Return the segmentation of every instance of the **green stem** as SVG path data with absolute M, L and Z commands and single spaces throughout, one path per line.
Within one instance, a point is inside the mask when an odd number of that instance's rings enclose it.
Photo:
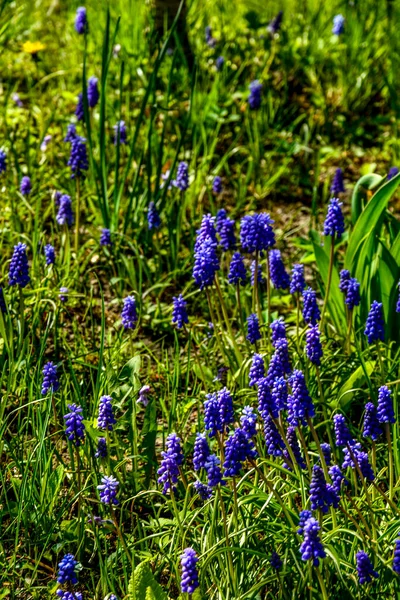
M 323 331 L 324 319 L 330 291 L 334 261 L 335 243 L 335 234 L 331 236 L 331 244 L 330 253 L 329 266 L 328 277 L 323 306 L 321 314 L 320 330 Z
M 223 522 L 224 529 L 227 548 L 227 559 L 233 587 L 236 595 L 236 584 L 233 563 L 231 554 L 229 548 L 230 544 L 229 543 L 229 537 L 227 524 L 227 520 L 225 508 L 220 488 L 220 485 L 217 486 L 217 491 Z
M 79 246 L 79 239 L 80 217 L 80 191 L 79 176 L 77 176 L 76 179 L 76 218 L 75 241 L 75 250 L 76 258 L 77 258 Z
M 390 428 L 390 424 L 385 422 L 385 430 L 388 446 L 389 468 L 389 497 L 391 501 L 393 498 L 393 485 L 394 481 L 393 454 L 391 437 Z
M 229 333 L 230 338 L 232 341 L 236 355 L 239 365 L 241 365 L 243 361 L 243 358 L 240 351 L 235 338 L 231 325 L 227 311 L 225 303 L 217 276 L 215 278 L 215 284 L 217 292 L 221 305 L 223 315 L 225 323 Z
M 209 307 L 211 322 L 213 323 L 215 336 L 217 344 L 223 360 L 225 360 L 226 359 L 225 354 L 223 348 L 221 344 L 219 328 L 216 326 L 218 325 L 216 320 L 211 301 L 210 294 L 208 289 L 206 289 L 206 294 Z
M 323 600 L 329 600 L 329 599 L 325 585 L 322 575 L 319 569 L 319 567 L 316 567 L 315 569 L 317 576 L 321 589 Z

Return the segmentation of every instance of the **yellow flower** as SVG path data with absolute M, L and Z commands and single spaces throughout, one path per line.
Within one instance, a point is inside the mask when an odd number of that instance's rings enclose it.
M 24 51 L 30 54 L 36 54 L 40 51 L 44 49 L 45 49 L 46 46 L 40 42 L 36 42 L 26 41 L 22 46 L 23 51 Z

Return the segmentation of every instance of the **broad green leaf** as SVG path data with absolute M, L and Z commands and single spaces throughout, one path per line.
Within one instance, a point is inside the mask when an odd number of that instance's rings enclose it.
M 369 173 L 358 180 L 354 189 L 352 197 L 351 206 L 351 212 L 352 222 L 354 225 L 362 212 L 363 208 L 363 203 L 366 199 L 367 195 L 367 191 L 375 189 L 383 179 L 381 176 L 374 173 Z
M 129 600 L 148 600 L 149 598 L 152 600 L 168 600 L 167 596 L 155 579 L 149 565 L 148 561 L 144 561 L 135 568 L 134 574 L 132 574 L 128 589 L 128 596 Z M 148 588 L 150 588 L 152 595 L 148 596 Z
M 119 375 L 119 380 L 122 381 L 128 379 L 132 386 L 139 386 L 139 380 L 138 378 L 141 366 L 141 356 L 139 355 L 130 359 L 123 367 Z
M 346 411 L 353 398 L 354 393 L 353 392 L 356 388 L 360 388 L 366 381 L 365 374 L 362 366 L 359 366 L 352 374 L 350 377 L 342 387 L 339 392 L 338 395 L 337 403 L 343 411 Z M 375 368 L 375 362 L 371 361 L 365 362 L 365 367 L 369 377 Z

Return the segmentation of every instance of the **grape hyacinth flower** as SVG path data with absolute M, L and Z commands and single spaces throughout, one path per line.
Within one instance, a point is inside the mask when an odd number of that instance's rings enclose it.
M 250 110 L 257 110 L 260 108 L 262 101 L 262 93 L 263 85 L 257 80 L 255 80 L 250 83 L 249 87 L 250 93 L 248 97 L 248 102 Z
M 356 278 L 350 278 L 347 284 L 345 302 L 349 310 L 353 310 L 354 307 L 360 305 L 360 284 Z
M 257 384 L 259 380 L 265 376 L 265 366 L 263 357 L 259 354 L 255 353 L 253 354 L 252 363 L 249 372 L 249 386 L 251 387 Z
M 222 56 L 218 56 L 215 63 L 216 65 L 217 71 L 222 71 L 225 61 L 224 57 Z
M 245 286 L 247 279 L 247 274 L 242 255 L 238 252 L 235 252 L 232 257 L 230 264 L 228 276 L 228 282 L 233 285 L 238 285 Z
M 60 385 L 57 374 L 57 366 L 51 360 L 45 364 L 42 372 L 43 376 L 43 379 L 41 393 L 42 395 L 46 395 L 50 390 L 52 394 L 59 390 Z
M 107 444 L 106 442 L 106 438 L 102 437 L 101 436 L 98 440 L 97 450 L 95 454 L 96 459 L 97 458 L 106 458 L 108 454 Z
M 339 466 L 335 465 L 333 465 L 329 470 L 328 472 L 331 479 L 332 483 L 331 485 L 333 490 L 335 491 L 336 495 L 340 495 L 341 485 L 343 481 L 347 484 L 348 482 L 345 480 L 343 475 Z
M 259 213 L 252 215 L 248 215 L 242 218 L 240 225 L 240 238 L 242 247 L 245 252 L 252 253 L 267 250 L 275 244 L 275 235 L 271 226 L 274 222 L 268 213 Z
M 187 190 L 189 186 L 189 181 L 188 164 L 185 162 L 180 162 L 178 166 L 177 171 L 176 179 L 172 181 L 172 186 L 176 187 L 182 191 L 182 192 Z
M 400 313 L 400 280 L 398 284 L 399 292 L 398 298 L 397 302 L 396 307 L 396 312 L 399 313 Z
M 24 176 L 21 180 L 20 185 L 20 191 L 22 195 L 26 196 L 30 194 L 31 192 L 32 187 L 30 178 L 28 176 Z
M 296 427 L 301 423 L 303 426 L 306 422 L 305 419 L 308 418 L 312 419 L 315 415 L 315 411 L 313 403 L 306 386 L 304 375 L 301 370 L 295 370 L 289 378 L 289 383 L 293 392 L 288 398 L 288 420 L 289 424 Z
M 132 296 L 128 296 L 124 301 L 123 308 L 121 314 L 121 319 L 125 330 L 134 329 L 138 320 L 136 304 L 135 298 Z
M 231 393 L 225 386 L 223 389 L 218 391 L 217 396 L 218 403 L 219 407 L 220 420 L 223 428 L 222 431 L 227 430 L 229 425 L 234 422 L 234 418 L 233 401 Z
M 221 421 L 221 417 L 219 403 L 218 398 L 216 393 L 206 394 L 206 399 L 204 403 L 204 418 L 205 428 L 209 433 L 209 437 L 215 437 L 217 432 L 221 432 L 223 429 L 223 425 Z
M 312 512 L 308 510 L 301 510 L 299 514 L 299 527 L 297 531 L 298 536 L 299 535 L 304 535 L 304 527 L 308 519 L 312 517 Z
M 69 404 L 67 406 L 70 412 L 63 417 L 65 421 L 66 429 L 66 434 L 69 441 L 74 442 L 76 447 L 80 446 L 84 440 L 85 434 L 85 428 L 83 422 L 82 408 L 75 404 Z
M 274 380 L 283 376 L 291 374 L 291 368 L 288 347 L 288 343 L 286 339 L 282 338 L 275 343 L 275 351 L 270 361 L 267 374 L 268 383 L 272 388 Z
M 147 395 L 150 391 L 150 389 L 151 389 L 149 385 L 144 385 L 139 391 L 138 395 L 137 404 L 142 404 L 145 408 L 149 403 L 149 399 Z
M 317 299 L 316 292 L 310 287 L 308 287 L 303 290 L 302 294 L 303 300 L 303 317 L 306 323 L 315 326 L 320 319 L 320 311 L 317 303 Z
M 197 479 L 194 483 L 194 487 L 196 491 L 199 495 L 202 500 L 204 501 L 208 500 L 212 497 L 213 493 L 213 491 L 211 487 L 206 484 L 205 484 L 198 480 Z
M 349 282 L 351 278 L 350 272 L 346 269 L 344 269 L 340 271 L 340 277 L 339 288 L 342 293 L 347 293 L 347 290 Z
M 127 141 L 127 134 L 125 121 L 121 120 L 117 122 L 117 124 L 113 126 L 114 132 L 114 145 L 118 145 L 118 141 L 120 145 L 126 145 Z
M 339 14 L 334 17 L 333 21 L 332 34 L 339 36 L 339 35 L 343 34 L 345 29 L 344 26 L 345 22 L 345 18 L 340 14 Z
M 400 573 L 400 538 L 398 533 L 398 536 L 395 542 L 394 554 L 393 559 L 393 564 L 392 568 L 395 573 Z
M 161 453 L 162 457 L 162 461 L 157 473 L 158 475 L 158 483 L 163 485 L 162 493 L 166 495 L 168 491 L 174 492 L 178 481 L 179 471 L 179 467 L 183 462 L 183 455 L 181 447 L 181 440 L 174 432 L 168 435 L 166 443 L 166 450 Z
M 30 281 L 28 262 L 26 251 L 26 245 L 20 242 L 14 246 L 14 249 L 9 268 L 9 285 L 12 286 L 17 285 L 21 288 L 26 287 Z
M 69 289 L 65 287 L 60 287 L 59 292 L 60 292 L 59 297 L 60 301 L 64 303 L 65 302 L 67 301 L 67 295 L 69 291 Z
M 248 459 L 254 459 L 257 455 L 253 442 L 241 428 L 237 428 L 227 439 L 225 445 L 225 460 L 223 465 L 224 469 L 224 477 L 233 477 L 237 476 L 242 468 L 242 463 Z
M 72 172 L 71 177 L 72 179 L 78 177 L 84 177 L 85 173 L 83 173 L 89 169 L 86 144 L 86 139 L 77 135 L 71 142 L 71 148 L 70 157 L 68 161 L 68 166 L 70 166 Z
M 65 225 L 70 226 L 73 224 L 74 218 L 72 210 L 72 204 L 71 199 L 69 195 L 62 195 L 59 201 L 59 209 L 56 218 L 57 223 L 60 225 Z
M 251 286 L 255 287 L 254 286 L 255 276 L 256 261 L 254 260 L 253 260 L 250 266 L 251 276 L 250 281 L 251 279 Z M 257 272 L 257 280 L 259 284 L 264 284 L 265 282 L 260 265 L 258 265 Z
M 148 226 L 149 230 L 157 229 L 159 228 L 161 224 L 161 220 L 155 204 L 153 200 L 149 204 L 148 208 L 147 217 Z
M 99 411 L 97 425 L 99 429 L 111 431 L 113 430 L 113 425 L 117 422 L 114 417 L 112 403 L 112 397 L 105 395 L 100 398 Z
M 255 344 L 259 340 L 261 339 L 261 335 L 260 330 L 258 316 L 254 313 L 247 318 L 247 324 L 248 332 L 246 338 L 251 344 Z
M 343 446 L 348 446 L 346 445 L 354 446 L 354 441 L 347 426 L 345 418 L 342 414 L 337 414 L 333 416 L 335 437 L 336 439 L 336 444 L 338 447 Z
M 50 265 L 55 263 L 55 251 L 54 247 L 50 244 L 46 244 L 44 248 L 45 259 L 46 265 Z
M 309 517 L 302 528 L 303 530 L 304 540 L 300 547 L 301 557 L 303 561 L 312 560 L 315 567 L 319 567 L 319 560 L 327 557 L 319 536 L 319 532 L 321 528 L 317 520 L 313 517 Z
M 81 34 L 88 33 L 88 25 L 86 8 L 84 7 L 78 7 L 78 8 L 76 12 L 75 24 L 75 28 L 78 34 Z
M 396 176 L 399 172 L 399 168 L 395 166 L 394 166 L 390 168 L 387 175 L 387 180 L 389 180 Z
M 372 402 L 368 402 L 365 407 L 364 421 L 363 426 L 363 437 L 370 437 L 374 441 L 376 441 L 382 433 L 382 429 L 377 416 L 377 410 L 375 406 Z
M 97 104 L 100 96 L 98 88 L 98 78 L 91 76 L 88 81 L 87 90 L 87 92 L 88 104 L 90 108 L 94 108 Z
M 212 239 L 208 236 L 195 253 L 195 260 L 193 270 L 193 277 L 196 283 L 200 288 L 201 290 L 212 285 L 214 281 L 216 273 L 220 268 L 218 257 L 216 251 L 216 246 Z
M 370 559 L 367 553 L 363 551 L 356 552 L 357 569 L 359 581 L 361 585 L 369 583 L 375 578 L 379 578 L 379 573 L 376 571 L 374 569 Z
M 201 468 L 205 468 L 206 461 L 211 454 L 206 435 L 202 433 L 197 433 L 196 438 L 194 445 L 193 458 L 193 463 L 194 469 L 197 473 Z
M 41 144 L 40 149 L 42 152 L 46 152 L 48 146 L 52 139 L 52 136 L 50 135 L 46 135 L 43 139 L 42 143 Z
M 280 317 L 272 322 L 270 325 L 270 328 L 272 332 L 272 337 L 271 339 L 273 347 L 277 348 L 276 347 L 278 340 L 282 339 L 286 339 L 286 327 L 284 321 L 282 317 Z
M 377 415 L 379 423 L 392 423 L 392 424 L 396 422 L 393 405 L 392 393 L 386 385 L 379 387 L 378 394 L 378 398 Z
M 212 189 L 212 191 L 216 194 L 221 194 L 223 189 L 222 182 L 222 180 L 220 176 L 215 176 L 213 180 Z
M 99 489 L 100 501 L 104 504 L 112 505 L 117 505 L 120 503 L 116 497 L 118 490 L 119 483 L 117 479 L 112 476 L 103 476 L 101 480 L 101 484 L 97 486 L 98 491 Z
M 279 555 L 276 551 L 273 551 L 272 553 L 269 561 L 271 566 L 277 571 L 281 570 L 283 563 Z
M 273 402 L 276 407 L 278 411 L 285 410 L 287 409 L 288 394 L 287 385 L 286 379 L 282 376 L 275 379 L 272 386 L 272 392 L 271 390 L 272 398 Z
M 271 416 L 267 413 L 263 415 L 264 427 L 264 434 L 266 446 L 266 452 L 270 455 L 275 456 L 282 456 L 284 452 L 285 445 L 281 436 L 273 421 Z
M 212 34 L 212 30 L 210 26 L 206 26 L 205 29 L 205 40 L 207 44 L 210 48 L 214 48 L 216 44 L 216 42 L 215 38 L 213 38 Z
M 323 454 L 326 465 L 328 466 L 330 465 L 332 456 L 331 455 L 331 447 L 329 443 L 321 443 L 320 445 L 322 453 Z
M 173 300 L 172 323 L 175 323 L 177 328 L 180 329 L 182 328 L 184 324 L 188 324 L 189 321 L 186 308 L 187 304 L 181 293 L 178 297 L 173 297 Z
M 205 464 L 205 468 L 207 473 L 208 485 L 211 488 L 213 488 L 220 484 L 225 486 L 225 482 L 222 477 L 222 473 L 220 465 L 220 459 L 214 454 L 210 454 Z
M 257 416 L 251 406 L 245 406 L 242 411 L 242 414 L 240 418 L 240 427 L 247 435 L 250 438 L 255 437 L 256 433 Z
M 83 94 L 79 92 L 78 97 L 77 104 L 75 110 L 75 117 L 76 115 L 78 121 L 83 121 L 84 119 L 84 111 Z
M 211 214 L 207 214 L 203 215 L 201 224 L 200 228 L 196 231 L 196 241 L 194 247 L 195 253 L 200 249 L 205 241 L 209 238 L 214 245 L 218 246 L 215 222 L 217 220 Z
M 220 245 L 224 251 L 235 249 L 236 245 L 235 228 L 235 221 L 227 217 L 226 209 L 220 209 L 217 214 L 216 219 L 216 229 L 220 239 Z
M 344 456 L 343 464 L 342 465 L 342 469 L 346 469 L 349 467 L 353 469 L 357 466 L 361 472 L 362 477 L 370 481 L 374 481 L 375 477 L 374 473 L 369 461 L 368 454 L 361 449 L 361 444 L 353 442 L 353 445 L 346 447 L 343 452 Z M 355 461 L 357 464 L 356 466 Z
M 100 245 L 105 247 L 110 246 L 112 245 L 111 234 L 111 230 L 107 228 L 103 228 L 101 231 L 100 240 Z
M 324 514 L 328 512 L 329 507 L 331 504 L 331 499 L 327 489 L 327 485 L 322 468 L 318 465 L 313 465 L 312 476 L 310 484 L 310 493 L 311 509 L 314 510 L 320 509 Z
M 7 165 L 7 157 L 6 152 L 2 149 L 0 149 L 0 174 L 1 174 L 6 171 Z
M 337 168 L 335 172 L 330 190 L 332 194 L 332 196 L 336 197 L 339 193 L 341 193 L 345 192 L 343 172 L 341 168 Z
M 58 595 L 59 600 L 83 600 L 83 597 L 81 592 L 75 591 L 72 592 L 59 589 L 56 592 L 57 597 Z
M 304 265 L 300 264 L 294 264 L 292 270 L 289 292 L 292 294 L 298 293 L 301 294 L 306 286 L 304 276 Z
M 298 440 L 296 434 L 296 428 L 289 426 L 286 433 L 286 438 L 298 466 L 302 469 L 306 469 L 306 464 L 302 456 Z M 291 470 L 291 459 L 288 450 L 284 447 L 283 454 L 285 459 L 284 468 Z
M 199 587 L 199 583 L 197 570 L 197 566 L 198 558 L 196 552 L 191 548 L 186 548 L 181 556 L 181 566 L 182 570 L 181 579 L 181 589 L 182 593 L 186 593 L 191 594 Z
M 345 230 L 344 225 L 344 220 L 341 208 L 343 204 L 336 198 L 332 198 L 328 207 L 327 215 L 324 224 L 324 236 L 335 236 L 340 239 Z
M 320 366 L 323 353 L 322 346 L 320 338 L 320 333 L 318 325 L 316 325 L 309 328 L 306 334 L 306 352 L 307 356 L 311 362 L 317 366 Z
M 62 559 L 58 565 L 57 582 L 61 584 L 67 584 L 76 585 L 78 581 L 77 575 L 75 570 L 78 563 L 72 554 L 66 554 Z
M 77 137 L 76 126 L 74 123 L 70 123 L 67 128 L 67 133 L 64 139 L 64 142 L 71 142 Z
M 275 404 L 271 391 L 269 381 L 267 377 L 264 377 L 257 381 L 258 390 L 257 394 L 258 400 L 258 410 L 263 419 L 264 417 L 269 414 L 275 419 L 279 416 L 279 412 L 278 408 Z
M 384 328 L 383 307 L 382 303 L 376 302 L 378 301 L 373 301 L 369 314 L 367 318 L 366 325 L 364 333 L 367 337 L 369 345 L 379 340 L 384 341 Z
M 280 31 L 281 25 L 283 17 L 283 12 L 281 9 L 276 16 L 271 20 L 267 27 L 267 31 L 271 34 L 274 35 Z
M 269 251 L 269 273 L 272 283 L 276 289 L 288 289 L 290 284 L 290 278 L 287 272 L 286 272 L 284 264 L 281 257 L 281 252 L 277 249 Z

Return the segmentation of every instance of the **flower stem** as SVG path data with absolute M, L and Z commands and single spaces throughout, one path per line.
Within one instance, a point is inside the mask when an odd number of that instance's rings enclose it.
M 79 176 L 77 176 L 76 179 L 76 218 L 75 241 L 75 251 L 76 257 L 77 257 L 79 246 L 79 239 L 80 217 L 80 191 Z
M 328 277 L 323 306 L 321 314 L 321 323 L 320 328 L 321 332 L 323 331 L 324 319 L 329 296 L 332 278 L 333 266 L 334 262 L 335 242 L 335 233 L 331 237 L 331 244 L 330 253 L 329 266 Z

